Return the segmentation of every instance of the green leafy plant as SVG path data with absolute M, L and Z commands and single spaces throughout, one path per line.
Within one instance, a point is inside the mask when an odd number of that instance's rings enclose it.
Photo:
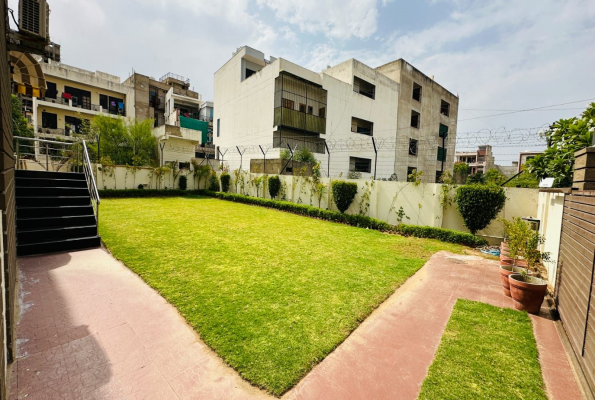
M 401 224 L 404 218 L 408 219 L 407 220 L 411 219 L 405 213 L 405 212 L 402 205 L 396 213 L 396 218 L 399 225 Z
M 114 177 L 114 189 L 116 189 L 116 178 L 115 174 L 116 170 L 116 167 L 112 159 L 108 156 L 105 156 L 101 157 L 101 167 L 99 167 L 99 169 L 102 173 L 102 182 L 105 179 L 103 175 L 106 174 L 110 177 Z
M 424 174 L 423 171 L 418 171 L 417 169 L 413 169 L 412 173 L 407 176 L 407 181 L 411 183 L 416 187 L 420 185 Z
M 261 185 L 262 185 L 264 178 L 264 176 L 260 176 L 258 177 L 253 177 L 251 181 L 252 185 L 255 187 L 256 191 L 256 197 L 259 197 L 259 190 Z
M 217 173 L 212 172 L 209 177 L 209 190 L 214 191 L 219 191 L 220 189 L 219 184 L 219 180 L 216 174 Z
M 289 160 L 291 157 L 291 152 L 287 149 L 284 149 L 280 150 L 280 158 L 283 160 Z
M 180 176 L 178 182 L 178 186 L 180 190 L 186 190 L 187 188 L 187 178 L 185 175 L 181 175 L 183 176 Z
M 573 176 L 574 156 L 575 152 L 592 145 L 593 135 L 595 131 L 595 102 L 589 105 L 579 118 L 575 117 L 567 119 L 561 119 L 553 123 L 543 135 L 549 145 L 544 152 L 527 161 L 526 166 L 528 171 L 536 176 L 538 180 L 550 177 L 554 177 L 554 182 L 553 187 L 568 187 L 572 186 Z
M 486 182 L 490 184 L 494 184 L 499 186 L 503 184 L 507 179 L 505 175 L 500 172 L 497 168 L 493 168 L 489 170 L 488 170 L 485 175 Z
M 468 176 L 466 182 L 467 185 L 478 184 L 486 184 L 486 179 L 485 175 L 481 172 L 476 173 Z
M 303 147 L 295 152 L 294 155 L 294 161 L 299 162 L 316 164 L 318 162 L 313 154 L 307 147 Z
M 220 177 L 221 185 L 223 193 L 224 192 L 229 192 L 231 177 L 228 172 L 223 172 Z
M 138 189 L 115 190 L 111 189 L 99 190 L 98 192 L 101 199 L 108 198 L 134 198 L 157 197 L 177 197 L 198 196 L 204 193 L 205 191 L 172 189 L 144 189 L 140 184 Z
M 464 184 L 466 181 L 468 176 L 471 172 L 471 168 L 467 163 L 463 162 L 456 162 L 453 167 L 454 178 L 457 184 Z
M 475 184 L 473 185 L 464 185 L 457 188 L 455 198 L 460 213 L 463 219 L 465 225 L 474 235 L 478 231 L 488 226 L 490 222 L 494 219 L 504 206 L 506 199 L 505 191 L 500 187 L 492 185 L 485 185 Z
M 275 176 L 270 176 L 268 179 L 269 192 L 270 196 L 272 199 L 276 198 L 279 193 L 281 186 L 281 181 L 278 175 L 273 175 Z
M 313 189 L 313 193 L 314 193 L 318 201 L 318 207 L 321 208 L 321 201 L 324 196 L 327 192 L 327 186 L 321 182 L 317 182 L 314 187 Z
M 357 192 L 357 183 L 352 182 L 338 181 L 333 181 L 331 188 L 334 202 L 340 212 L 343 213 L 347 210 L 353 201 Z
M 538 188 L 540 181 L 534 174 L 527 171 L 525 171 L 504 185 L 504 187 L 527 188 Z
M 372 177 L 371 182 L 366 181 L 363 188 L 364 190 L 360 199 L 359 206 L 359 211 L 360 215 L 367 215 L 369 211 L 370 205 L 370 200 L 371 192 L 374 187 L 375 183 Z
M 347 179 L 361 179 L 362 175 L 361 172 L 353 171 L 348 171 L 347 175 Z
M 158 167 L 154 169 L 154 174 L 156 178 L 157 182 L 157 188 L 161 190 L 161 185 L 163 181 L 164 176 L 170 172 L 170 166 L 168 165 L 164 165 Z

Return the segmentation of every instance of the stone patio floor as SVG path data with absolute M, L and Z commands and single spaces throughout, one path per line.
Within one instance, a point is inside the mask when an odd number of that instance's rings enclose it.
M 17 360 L 12 366 L 10 399 L 242 399 L 271 397 L 243 380 L 204 344 L 173 307 L 132 272 L 102 249 L 20 258 L 20 319 L 17 330 Z M 512 301 L 501 293 L 497 263 L 473 256 L 457 256 L 440 251 L 352 333 L 339 347 L 317 366 L 293 389 L 283 397 L 289 399 L 415 399 L 438 347 L 443 332 L 457 298 L 480 301 L 502 307 L 512 307 Z M 532 318 L 546 389 L 551 399 L 575 399 L 583 397 L 569 363 L 554 323 L 543 313 Z

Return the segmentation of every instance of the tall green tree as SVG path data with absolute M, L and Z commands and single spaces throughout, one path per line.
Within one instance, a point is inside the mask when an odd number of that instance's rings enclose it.
M 539 180 L 549 177 L 554 177 L 554 182 L 553 187 L 570 187 L 572 184 L 574 160 L 574 156 L 575 152 L 592 145 L 593 135 L 595 131 L 595 103 L 591 103 L 580 117 L 575 117 L 567 119 L 561 119 L 553 123 L 544 134 L 547 141 L 548 146 L 544 153 L 536 156 L 532 159 L 527 161 L 526 167 L 528 171 L 536 176 Z

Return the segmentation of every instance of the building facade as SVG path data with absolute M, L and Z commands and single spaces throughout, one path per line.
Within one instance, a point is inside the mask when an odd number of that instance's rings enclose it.
M 467 151 L 456 152 L 455 158 L 455 162 L 463 162 L 469 165 L 471 169 L 471 174 L 481 173 L 484 174 L 491 169 L 495 168 L 494 159 L 492 152 L 492 147 L 489 145 L 482 145 L 475 151 Z
M 264 54 L 245 45 L 237 51 L 228 62 L 215 73 L 214 144 L 228 153 L 224 159 L 230 169 L 247 168 L 250 159 L 279 158 L 282 149 L 308 148 L 321 163 L 323 174 L 333 176 L 348 176 L 351 172 L 366 177 L 405 180 L 413 170 L 424 171 L 422 181 L 434 183 L 442 171 L 452 170 L 458 106 L 458 98 L 401 59 L 375 69 L 352 59 L 317 73 L 283 59 L 265 59 Z M 442 112 L 441 103 L 447 104 Z
M 98 71 L 94 72 L 48 60 L 39 64 L 44 77 L 46 86 L 45 91 L 35 92 L 31 95 L 22 89 L 23 82 L 14 82 L 13 91 L 19 96 L 23 105 L 24 114 L 33 126 L 36 136 L 50 139 L 60 137 L 69 136 L 73 133 L 80 133 L 82 119 L 90 120 L 97 115 L 104 115 L 124 118 L 128 114 L 129 100 L 133 93 L 130 87 L 121 83 L 119 77 Z

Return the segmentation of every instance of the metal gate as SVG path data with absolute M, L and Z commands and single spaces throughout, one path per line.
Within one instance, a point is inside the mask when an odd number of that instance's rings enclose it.
M 556 298 L 560 317 L 567 335 L 592 391 L 595 386 L 595 304 L 593 285 L 594 281 L 595 239 L 595 192 L 585 192 L 574 193 L 565 197 L 559 259 L 559 270 Z

